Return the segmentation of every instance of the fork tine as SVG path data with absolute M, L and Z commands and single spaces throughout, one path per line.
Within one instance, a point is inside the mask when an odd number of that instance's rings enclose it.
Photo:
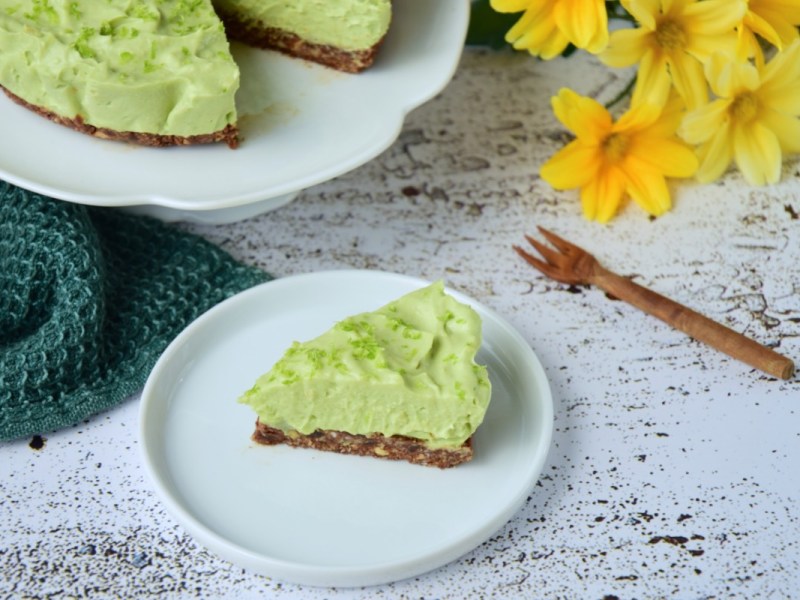
M 558 271 L 549 264 L 535 257 L 518 246 L 514 245 L 513 248 L 518 254 L 532 266 L 547 276 L 557 280 L 561 278 L 558 275 Z
M 559 266 L 564 266 L 565 257 L 557 251 L 550 248 L 528 235 L 525 235 L 526 240 L 532 245 L 547 262 Z
M 563 252 L 568 252 L 573 251 L 586 252 L 579 247 L 558 236 L 554 233 L 543 227 L 537 226 L 538 229 L 543 236 L 554 246 Z

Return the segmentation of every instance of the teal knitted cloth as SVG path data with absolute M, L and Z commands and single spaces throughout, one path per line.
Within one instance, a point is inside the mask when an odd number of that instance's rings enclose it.
M 90 207 L 53 200 L 0 181 L 0 441 L 51 431 L 74 424 L 124 400 L 141 388 L 162 351 L 185 326 L 213 305 L 242 290 L 271 278 L 263 271 L 240 264 L 222 250 L 200 238 L 149 218 L 134 216 L 115 209 Z

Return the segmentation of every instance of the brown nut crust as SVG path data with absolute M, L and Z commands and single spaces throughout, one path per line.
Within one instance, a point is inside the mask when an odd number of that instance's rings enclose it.
M 314 449 L 345 454 L 375 457 L 393 460 L 402 460 L 415 464 L 443 468 L 449 468 L 473 459 L 473 453 L 471 437 L 459 448 L 430 448 L 416 439 L 399 435 L 385 436 L 378 434 L 364 435 L 335 431 L 325 431 L 319 430 L 307 435 L 294 431 L 286 432 L 257 421 L 255 431 L 252 436 L 253 441 L 265 445 L 285 444 L 293 447 Z
M 294 57 L 309 60 L 343 72 L 356 73 L 363 71 L 372 65 L 383 39 L 368 49 L 351 51 L 331 46 L 312 43 L 284 30 L 266 26 L 259 22 L 246 22 L 239 19 L 236 15 L 224 12 L 217 12 L 224 24 L 227 37 L 259 48 L 275 50 Z
M 165 135 L 125 131 L 118 131 L 105 128 L 99 128 L 86 123 L 80 115 L 70 118 L 58 115 L 40 106 L 34 105 L 22 99 L 2 86 L 0 88 L 16 103 L 42 116 L 55 123 L 66 126 L 74 130 L 100 138 L 131 143 L 153 147 L 161 147 L 178 146 L 224 142 L 233 149 L 239 146 L 239 136 L 237 126 L 229 124 L 221 130 L 206 134 L 187 136 Z

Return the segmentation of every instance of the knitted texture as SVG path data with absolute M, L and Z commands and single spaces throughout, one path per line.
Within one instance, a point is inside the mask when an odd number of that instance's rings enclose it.
M 141 388 L 162 351 L 185 326 L 212 306 L 242 290 L 271 278 L 265 272 L 238 263 L 222 250 L 196 236 L 183 232 L 150 218 L 134 216 L 115 209 L 89 207 L 50 199 L 0 181 L 0 440 L 9 440 L 71 425 L 121 402 Z

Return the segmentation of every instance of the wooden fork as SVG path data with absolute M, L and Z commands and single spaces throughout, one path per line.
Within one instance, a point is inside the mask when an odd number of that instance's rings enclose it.
M 534 267 L 547 276 L 561 283 L 595 285 L 614 297 L 624 301 L 658 318 L 688 335 L 772 376 L 787 380 L 794 374 L 794 364 L 792 360 L 684 306 L 604 268 L 590 253 L 539 226 L 540 232 L 554 248 L 548 246 L 527 235 L 526 239 L 538 252 L 544 260 L 535 257 L 518 246 L 514 246 L 515 251 Z

